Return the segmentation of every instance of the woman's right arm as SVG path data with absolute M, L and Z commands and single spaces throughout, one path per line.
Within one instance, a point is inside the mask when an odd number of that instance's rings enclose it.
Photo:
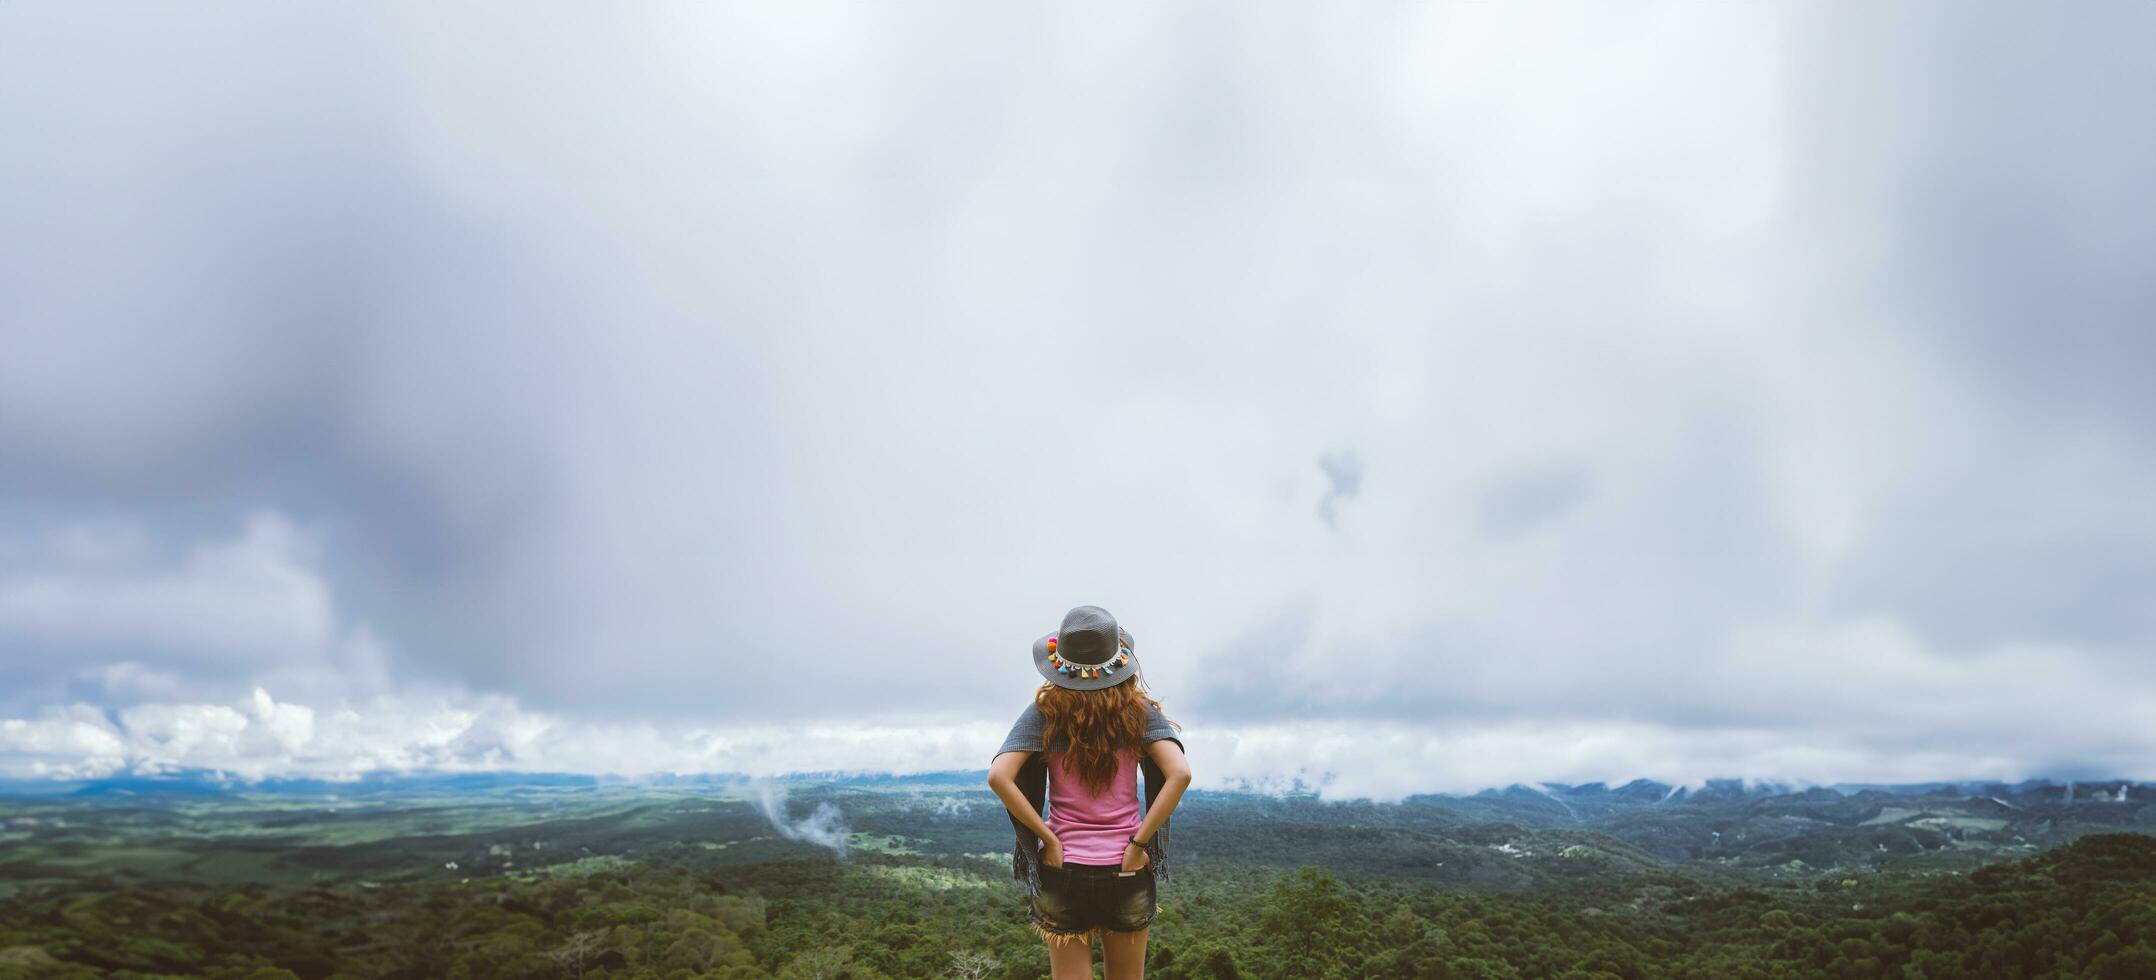
M 1150 806 L 1134 837 L 1148 841 L 1168 819 L 1178 804 L 1185 789 L 1191 782 L 1192 775 L 1179 741 L 1163 738 L 1149 743 L 1144 747 L 1164 776 L 1163 784 Z
M 1009 751 L 998 754 L 992 761 L 987 783 L 1016 820 L 1043 840 L 1042 863 L 1051 867 L 1060 867 L 1062 863 L 1062 850 L 1060 842 L 1017 785 L 1015 779 L 1018 772 L 1034 753 L 1026 751 Z

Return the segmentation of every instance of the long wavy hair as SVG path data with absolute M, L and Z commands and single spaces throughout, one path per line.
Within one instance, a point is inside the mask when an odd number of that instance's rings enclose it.
M 1105 791 L 1118 768 L 1118 750 L 1141 743 L 1150 711 L 1160 711 L 1160 703 L 1141 688 L 1141 678 L 1135 676 L 1125 682 L 1100 690 L 1074 690 L 1043 682 L 1034 696 L 1043 716 L 1043 747 L 1054 745 L 1060 736 L 1069 737 L 1069 747 L 1066 762 L 1086 787 L 1096 793 Z M 1179 731 L 1181 726 L 1170 719 L 1168 723 Z

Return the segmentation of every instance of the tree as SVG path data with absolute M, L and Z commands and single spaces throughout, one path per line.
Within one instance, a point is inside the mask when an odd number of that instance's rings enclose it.
M 849 946 L 815 948 L 799 954 L 778 973 L 779 980 L 882 980 L 882 975 L 869 967 L 854 962 L 854 950 Z
M 951 953 L 952 962 L 945 975 L 968 980 L 982 980 L 1001 963 L 999 959 L 985 952 L 970 950 L 958 950 Z
M 569 976 L 581 978 L 588 963 L 605 949 L 606 930 L 601 929 L 576 932 L 561 946 L 549 952 L 549 958 L 561 966 Z
M 1292 976 L 1319 976 L 1324 966 L 1338 961 L 1346 922 L 1353 908 L 1349 900 L 1340 894 L 1336 878 L 1327 870 L 1307 865 L 1295 873 L 1278 879 L 1270 889 L 1260 921 L 1264 944 L 1277 950 Z

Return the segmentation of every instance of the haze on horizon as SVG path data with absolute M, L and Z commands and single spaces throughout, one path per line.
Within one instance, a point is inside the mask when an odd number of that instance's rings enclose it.
M 2116 0 L 2062 10 L 2010 4 L 1412 5 L 1370 11 L 1150 5 L 1049 12 L 994 5 L 638 7 L 5 6 L 0 28 L 0 464 L 0 777 L 71 777 L 209 767 L 249 776 L 430 768 L 638 773 L 981 768 L 1037 682 L 1024 651 L 1074 604 L 1105 605 L 1132 631 L 1152 689 L 1185 728 L 1199 787 L 1304 785 L 1375 799 L 1531 781 L 2156 778 L 2156 330 L 2156 63 L 2146 57 L 2156 3 Z

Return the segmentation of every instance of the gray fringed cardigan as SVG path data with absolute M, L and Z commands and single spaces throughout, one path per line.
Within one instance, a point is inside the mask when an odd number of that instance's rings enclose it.
M 1044 816 L 1047 787 L 1047 766 L 1043 746 L 1043 717 L 1037 704 L 1028 704 L 995 754 L 1023 750 L 1034 753 L 1020 769 L 1014 781 L 1036 812 Z M 1038 895 L 1040 887 L 1038 856 L 1041 840 L 1012 814 L 1007 814 L 1016 832 L 1013 877 L 1026 883 L 1028 895 Z M 1168 879 L 1168 835 L 1170 819 L 1164 820 L 1145 848 L 1157 882 Z M 1139 752 L 1139 762 L 1144 784 L 1145 812 L 1149 812 L 1166 778 L 1147 752 Z M 1148 706 L 1149 716 L 1141 744 L 1167 738 L 1184 747 L 1175 729 L 1159 711 Z M 1067 739 L 1060 739 L 1053 751 L 1068 751 Z

